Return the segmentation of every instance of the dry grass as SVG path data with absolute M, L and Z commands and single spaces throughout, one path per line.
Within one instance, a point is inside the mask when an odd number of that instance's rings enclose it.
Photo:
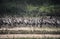
M 36 27 L 16 27 L 14 28 L 1 28 L 0 30 L 0 34 L 8 34 L 6 33 L 15 34 L 60 34 L 60 28 L 54 28 L 44 27 L 40 28 Z

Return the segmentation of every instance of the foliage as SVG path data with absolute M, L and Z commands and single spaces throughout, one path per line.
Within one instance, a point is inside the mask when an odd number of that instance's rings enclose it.
M 59 16 L 60 15 L 59 11 L 60 13 L 60 8 L 59 10 L 60 6 L 59 4 L 60 4 L 58 0 L 0 0 L 0 16 L 9 15 L 15 15 L 19 16 L 17 15 L 21 16 L 25 16 L 36 17 L 37 16 L 38 17 L 44 14 L 41 13 L 45 13 L 45 15 L 52 16 Z M 56 2 L 55 3 L 55 1 L 56 1 Z M 59 7 L 58 8 L 58 6 L 59 6 Z M 57 13 L 58 13 L 58 14 L 57 15 Z

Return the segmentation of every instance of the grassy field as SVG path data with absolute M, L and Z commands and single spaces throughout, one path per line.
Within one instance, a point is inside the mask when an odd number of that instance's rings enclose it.
M 0 38 L 1 39 L 60 39 L 60 38 L 51 38 L 47 37 L 49 38 L 43 37 L 45 38 Z
M 45 27 L 47 28 L 41 27 L 43 28 L 33 27 L 19 27 L 21 28 L 15 27 L 17 28 L 2 28 L 4 29 L 1 28 L 0 30 L 0 34 L 9 34 L 7 33 L 12 34 L 60 34 L 60 28 L 53 28 Z
M 0 39 L 60 39 L 60 37 L 59 36 L 60 36 L 60 28 L 56 28 L 56 27 L 42 27 L 41 29 L 40 27 L 14 27 L 14 28 L 0 28 Z M 33 34 L 38 34 L 33 36 Z M 12 36 L 17 36 L 12 38 Z M 44 36 L 46 35 L 47 37 Z M 49 36 L 47 34 L 49 34 Z M 8 36 L 8 38 L 6 38 Z M 31 37 L 32 35 L 33 37 Z M 36 36 L 35 38 L 34 36 Z M 39 36 L 41 36 L 40 38 Z M 56 35 L 59 35 L 59 36 Z M 6 37 L 3 36 L 6 36 Z M 13 34 L 11 35 L 11 34 Z M 19 35 L 19 34 L 21 34 Z M 10 37 L 11 36 L 11 38 Z M 27 37 L 27 36 L 29 36 Z M 54 37 L 54 36 L 56 36 Z M 41 38 L 41 37 L 43 37 Z M 40 35 L 39 35 L 40 34 Z M 52 36 L 51 35 L 52 35 Z M 19 36 L 20 36 L 20 37 Z M 24 36 L 24 37 L 23 36 Z M 26 36 L 26 37 L 25 36 Z M 37 36 L 38 36 L 38 37 Z M 50 37 L 49 37 L 50 36 Z M 1 37 L 2 37 L 2 38 Z M 3 37 L 4 37 L 4 38 Z M 19 38 L 18 38 L 19 37 Z
M 9 34 L 7 33 L 12 34 L 60 34 L 60 31 L 48 31 L 42 30 L 44 31 L 35 30 L 31 31 L 25 30 L 17 30 L 19 31 L 11 30 L 0 30 L 0 34 Z

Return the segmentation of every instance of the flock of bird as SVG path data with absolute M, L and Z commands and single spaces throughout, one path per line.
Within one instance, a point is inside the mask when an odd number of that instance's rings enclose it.
M 40 17 L 36 18 L 38 17 L 33 18 L 35 17 L 30 18 L 32 17 L 10 17 L 8 18 L 0 18 L 0 26 L 5 25 L 13 26 L 17 25 L 15 26 L 23 24 L 21 25 L 27 25 L 25 26 L 29 25 L 34 26 L 38 26 L 38 24 L 41 28 L 42 25 L 60 25 L 60 21 L 55 19 L 55 18 L 50 19 L 50 17 L 44 17 L 46 18 Z

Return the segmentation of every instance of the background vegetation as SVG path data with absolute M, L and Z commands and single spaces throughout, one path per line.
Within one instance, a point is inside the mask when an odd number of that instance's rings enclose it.
M 34 17 L 47 16 L 45 15 L 50 16 L 60 16 L 60 4 L 59 0 L 0 0 L 0 17 L 3 16 L 14 16 L 14 15 L 23 17 L 24 16 Z

